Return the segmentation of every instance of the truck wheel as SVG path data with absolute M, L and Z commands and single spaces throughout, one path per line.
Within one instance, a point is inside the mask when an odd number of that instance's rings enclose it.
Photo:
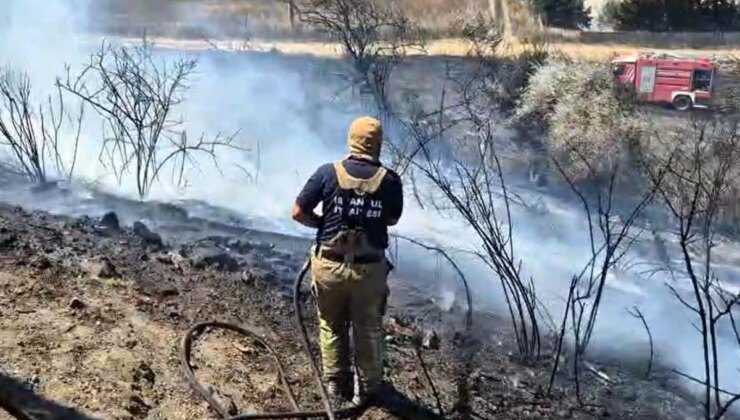
M 679 95 L 674 98 L 672 104 L 675 109 L 681 111 L 686 111 L 692 108 L 693 104 L 691 98 L 688 96 L 683 95 Z

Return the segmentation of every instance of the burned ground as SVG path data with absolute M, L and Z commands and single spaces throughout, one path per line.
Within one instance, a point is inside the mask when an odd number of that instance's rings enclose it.
M 254 328 L 282 355 L 291 384 L 303 408 L 320 409 L 321 405 L 305 355 L 301 350 L 291 304 L 290 285 L 303 256 L 281 251 L 246 234 L 231 237 L 219 236 L 181 242 L 171 237 L 164 246 L 148 242 L 127 228 L 119 229 L 91 218 L 71 219 L 4 205 L 0 209 L 0 363 L 4 381 L 8 375 L 42 397 L 94 417 L 130 419 L 166 419 L 215 418 L 215 413 L 188 387 L 178 361 L 179 340 L 190 325 L 203 320 L 220 320 Z M 551 399 L 543 396 L 550 360 L 524 367 L 511 358 L 512 341 L 504 322 L 493 315 L 477 313 L 472 336 L 465 340 L 456 315 L 439 312 L 426 297 L 395 278 L 390 282 L 395 293 L 386 325 L 387 375 L 398 394 L 387 400 L 387 409 L 370 409 L 362 418 L 428 418 L 438 409 L 425 369 L 433 383 L 447 417 L 473 416 L 479 418 L 583 418 L 609 416 L 620 418 L 691 418 L 690 404 L 653 381 L 642 381 L 629 374 L 606 369 L 610 382 L 600 383 L 593 374 L 587 377 L 590 405 L 578 406 L 565 377 Z M 199 379 L 217 390 L 220 399 L 240 412 L 289 410 L 267 350 L 228 333 L 214 332 L 203 337 L 195 348 L 193 360 Z M 440 339 L 427 340 L 427 348 L 417 353 L 418 332 L 433 333 Z M 468 365 L 460 357 L 470 355 Z

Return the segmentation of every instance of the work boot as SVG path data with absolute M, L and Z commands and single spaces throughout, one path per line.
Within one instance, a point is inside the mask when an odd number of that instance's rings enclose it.
M 351 393 L 348 384 L 345 383 L 346 381 L 327 380 L 325 384 L 328 398 L 331 404 L 332 408 L 336 410 L 346 408 L 351 399 Z
M 352 400 L 353 404 L 358 407 L 362 407 L 372 403 L 376 401 L 383 388 L 383 383 L 381 382 L 363 384 L 355 382 L 355 394 Z

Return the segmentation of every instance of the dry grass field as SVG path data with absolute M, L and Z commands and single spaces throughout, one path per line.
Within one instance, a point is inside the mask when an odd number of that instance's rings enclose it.
M 587 44 L 571 42 L 556 42 L 551 43 L 551 48 L 575 60 L 581 61 L 602 62 L 608 61 L 618 56 L 633 54 L 639 52 L 668 52 L 679 55 L 698 56 L 715 57 L 720 58 L 730 56 L 736 56 L 740 55 L 740 46 L 710 46 L 706 48 L 653 48 L 639 45 L 629 44 Z M 518 49 L 523 47 L 519 44 Z
M 216 45 L 225 49 L 245 49 L 325 56 L 335 56 L 341 53 L 339 47 L 326 42 L 297 23 L 291 29 L 289 9 L 286 3 L 278 0 L 101 0 L 94 3 L 96 19 L 94 30 L 136 38 L 145 32 L 161 46 L 198 50 L 210 48 Z M 680 54 L 710 56 L 740 55 L 740 34 L 728 34 L 720 38 L 710 34 L 662 34 L 606 33 L 548 30 L 546 37 L 551 49 L 577 60 L 606 61 L 616 56 L 642 51 L 669 51 Z M 468 50 L 467 42 L 452 37 L 461 20 L 489 10 L 489 0 L 398 0 L 394 3 L 405 9 L 412 20 L 424 30 L 430 40 L 427 47 L 427 53 L 442 56 L 464 56 Z M 507 40 L 503 54 L 515 54 L 527 47 L 527 40 L 521 37 Z M 602 6 L 604 0 L 590 0 L 586 3 L 596 11 Z
M 310 55 L 321 57 L 339 57 L 342 53 L 340 45 L 319 41 L 252 39 L 246 42 L 235 39 L 208 40 L 198 39 L 181 39 L 169 37 L 154 37 L 150 39 L 157 47 L 194 51 L 199 51 L 215 48 L 226 50 L 235 50 L 265 52 L 271 51 L 287 54 Z M 740 56 L 740 46 L 718 46 L 701 49 L 683 48 L 669 48 L 665 49 L 626 44 L 588 44 L 572 42 L 554 41 L 549 43 L 550 50 L 578 61 L 606 62 L 616 57 L 641 52 L 667 52 L 683 55 L 717 57 Z M 434 56 L 462 57 L 469 53 L 469 45 L 465 40 L 451 38 L 430 41 L 426 47 L 426 54 Z M 504 56 L 514 56 L 532 46 L 515 39 L 509 39 L 499 51 Z M 139 42 L 138 38 L 123 39 L 133 44 Z M 412 51 L 411 54 L 420 54 L 421 52 Z
M 201 33 L 220 33 L 234 36 L 246 31 L 253 36 L 276 38 L 297 36 L 304 37 L 313 35 L 298 23 L 291 27 L 290 12 L 287 3 L 280 0 L 101 0 L 92 3 L 93 14 L 99 17 L 94 23 L 97 29 L 105 29 L 120 32 L 136 32 L 148 27 L 153 33 L 182 37 L 196 37 Z M 489 0 L 393 0 L 394 4 L 403 9 L 423 31 L 436 36 L 449 36 L 463 17 L 487 13 Z

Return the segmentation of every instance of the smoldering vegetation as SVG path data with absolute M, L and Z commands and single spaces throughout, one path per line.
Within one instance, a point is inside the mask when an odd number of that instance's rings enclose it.
M 44 185 L 63 177 L 76 187 L 92 181 L 97 188 L 139 199 L 195 199 L 236 210 L 270 222 L 272 228 L 299 234 L 287 222 L 287 210 L 303 179 L 319 164 L 342 154 L 345 125 L 358 113 L 374 113 L 384 121 L 388 134 L 385 161 L 405 177 L 410 205 L 396 237 L 399 272 L 420 282 L 421 273 L 437 273 L 439 296 L 453 296 L 446 309 L 468 305 L 459 278 L 473 290 L 472 309 L 497 313 L 511 321 L 517 360 L 526 365 L 546 360 L 552 373 L 547 395 L 557 386 L 572 390 L 583 404 L 589 404 L 582 377 L 593 374 L 593 362 L 606 359 L 651 366 L 644 374 L 670 378 L 695 394 L 707 419 L 728 415 L 738 398 L 738 256 L 738 119 L 732 105 L 720 113 L 677 115 L 639 105 L 633 92 L 613 85 L 608 67 L 567 61 L 543 41 L 516 57 L 504 56 L 500 25 L 483 15 L 455 23 L 454 30 L 471 46 L 466 59 L 408 56 L 424 49 L 424 31 L 402 8 L 386 8 L 383 3 L 348 1 L 311 2 L 295 1 L 295 20 L 323 39 L 341 42 L 345 55 L 342 61 L 209 51 L 197 57 L 157 50 L 156 45 L 117 45 L 114 40 L 92 50 L 74 34 L 56 45 L 39 46 L 44 57 L 30 61 L 19 50 L 35 44 L 33 29 L 45 23 L 32 13 L 38 2 L 15 2 L 5 20 L 13 20 L 0 50 L 9 60 L 0 85 L 0 135 L 4 167 L 17 176 Z M 460 342 L 459 390 L 468 386 L 470 352 L 479 351 L 474 340 Z M 78 20 L 64 2 L 52 2 L 52 9 Z M 467 338 L 474 325 L 464 325 L 461 334 Z

